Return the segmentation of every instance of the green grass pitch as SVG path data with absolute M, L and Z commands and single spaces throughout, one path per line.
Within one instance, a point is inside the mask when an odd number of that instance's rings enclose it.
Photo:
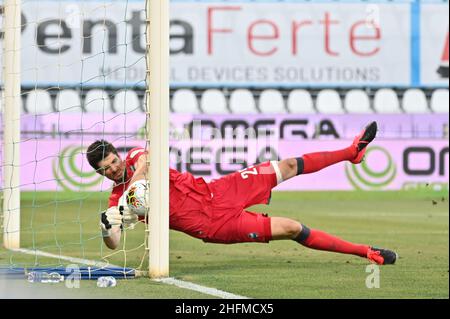
M 253 298 L 449 298 L 449 220 L 448 193 L 423 192 L 274 192 L 271 205 L 252 207 L 253 211 L 268 213 L 272 216 L 281 216 L 293 218 L 311 227 L 320 229 L 354 242 L 364 243 L 396 250 L 401 255 L 396 265 L 380 267 L 380 288 L 368 289 L 365 284 L 367 275 L 366 266 L 370 264 L 364 259 L 357 257 L 310 250 L 292 241 L 280 241 L 267 244 L 241 244 L 229 245 L 207 244 L 182 233 L 170 231 L 170 275 L 175 278 Z M 121 250 L 111 252 L 102 243 L 98 223 L 99 211 L 107 205 L 107 193 L 22 193 L 22 247 L 39 249 L 47 252 L 81 258 L 108 261 L 116 265 L 146 269 L 147 261 L 143 244 L 145 235 L 143 224 L 127 234 Z M 97 288 L 95 281 L 82 281 L 79 289 L 68 289 L 63 284 L 48 286 L 24 282 L 19 283 L 26 289 L 41 286 L 41 296 L 70 298 L 213 298 L 207 295 L 151 281 L 145 278 L 118 281 L 117 287 L 106 289 Z M 41 266 L 68 265 L 66 261 L 15 253 L 0 248 L 0 266 Z

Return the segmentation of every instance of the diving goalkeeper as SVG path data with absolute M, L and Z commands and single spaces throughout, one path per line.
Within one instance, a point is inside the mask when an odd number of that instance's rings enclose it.
M 356 164 L 361 163 L 368 144 L 375 138 L 377 130 L 377 122 L 372 122 L 357 136 L 349 147 L 337 151 L 310 153 L 300 157 L 262 163 L 206 183 L 202 178 L 196 178 L 189 173 L 182 173 L 170 168 L 170 228 L 200 239 L 205 242 L 227 244 L 253 242 L 267 243 L 272 240 L 293 240 L 304 246 L 313 249 L 360 256 L 378 264 L 395 264 L 398 255 L 390 250 L 373 247 L 368 245 L 351 243 L 322 231 L 308 227 L 292 219 L 280 217 L 270 217 L 264 214 L 247 211 L 248 207 L 258 204 L 269 204 L 272 188 L 285 181 L 299 175 L 313 173 L 338 162 L 347 161 Z M 87 151 L 87 159 L 91 166 L 100 174 L 115 182 L 109 201 L 109 208 L 102 214 L 101 223 L 104 243 L 111 249 L 117 248 L 120 242 L 123 222 L 126 225 L 137 221 L 138 216 L 130 211 L 120 212 L 119 207 L 119 199 L 135 181 L 145 179 L 146 167 L 146 151 L 140 147 L 129 151 L 126 157 L 123 161 L 114 146 L 106 141 L 100 140 L 91 144 Z

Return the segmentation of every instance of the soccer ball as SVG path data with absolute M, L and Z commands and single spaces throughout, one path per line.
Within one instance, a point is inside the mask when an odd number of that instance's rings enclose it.
M 125 197 L 126 203 L 129 209 L 134 213 L 140 216 L 145 216 L 147 209 L 146 201 L 147 191 L 147 184 L 146 180 L 140 180 L 135 182 L 129 187 Z

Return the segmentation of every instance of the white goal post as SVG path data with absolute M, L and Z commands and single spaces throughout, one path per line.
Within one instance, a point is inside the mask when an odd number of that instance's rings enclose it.
M 149 197 L 147 201 L 150 205 L 149 248 L 149 269 L 150 277 L 155 278 L 168 277 L 169 271 L 169 143 L 169 13 L 169 0 L 147 0 L 147 85 L 148 85 L 146 94 L 147 102 L 147 148 L 150 160 L 148 172 L 150 187 Z
M 4 22 L 3 69 L 3 82 L 4 90 L 3 97 L 4 101 L 3 122 L 4 135 L 3 139 L 4 155 L 4 161 L 3 165 L 4 169 L 3 202 L 3 241 L 5 248 L 10 249 L 20 248 L 20 139 L 20 119 L 21 95 L 21 0 L 4 0 Z
M 148 180 L 150 191 L 148 195 L 149 211 L 149 224 L 146 228 L 148 233 L 144 236 L 148 239 L 149 259 L 149 275 L 153 278 L 164 278 L 169 276 L 169 97 L 169 0 L 143 0 L 139 5 L 146 15 L 146 48 L 145 53 L 141 52 L 142 58 L 146 60 L 145 110 L 146 114 L 146 144 L 149 151 Z M 6 249 L 15 250 L 22 248 L 20 244 L 21 227 L 20 222 L 20 167 L 21 127 L 20 123 L 22 103 L 21 88 L 21 57 L 24 53 L 21 48 L 21 24 L 22 14 L 21 0 L 4 0 L 3 5 L 3 26 L 2 31 L 4 35 L 2 52 L 3 97 L 2 103 L 3 107 L 3 161 L 2 165 L 3 173 L 3 244 Z M 66 28 L 71 19 L 59 22 Z M 96 56 L 107 54 L 108 48 Z M 81 65 L 88 69 L 86 60 Z M 104 29 L 109 32 L 104 21 Z M 95 20 L 95 24 L 103 20 Z M 23 232 L 22 241 L 26 237 Z M 64 7 L 61 11 L 65 15 Z M 55 107 L 56 113 L 60 110 Z M 82 27 L 90 24 L 84 23 Z M 73 23 L 74 30 L 77 25 Z M 106 5 L 104 9 L 106 17 Z

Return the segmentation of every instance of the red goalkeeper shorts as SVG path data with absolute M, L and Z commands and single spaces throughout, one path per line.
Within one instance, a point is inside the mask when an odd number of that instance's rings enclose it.
M 231 174 L 219 179 L 212 181 L 209 185 L 213 195 L 212 202 L 211 222 L 207 237 L 203 239 L 205 242 L 222 243 L 227 244 L 247 242 L 268 242 L 272 238 L 271 229 L 271 223 L 270 219 L 267 215 L 246 211 L 246 208 L 258 204 L 269 204 L 271 196 L 271 189 L 277 185 L 277 181 L 281 178 L 277 163 L 265 162 Z

